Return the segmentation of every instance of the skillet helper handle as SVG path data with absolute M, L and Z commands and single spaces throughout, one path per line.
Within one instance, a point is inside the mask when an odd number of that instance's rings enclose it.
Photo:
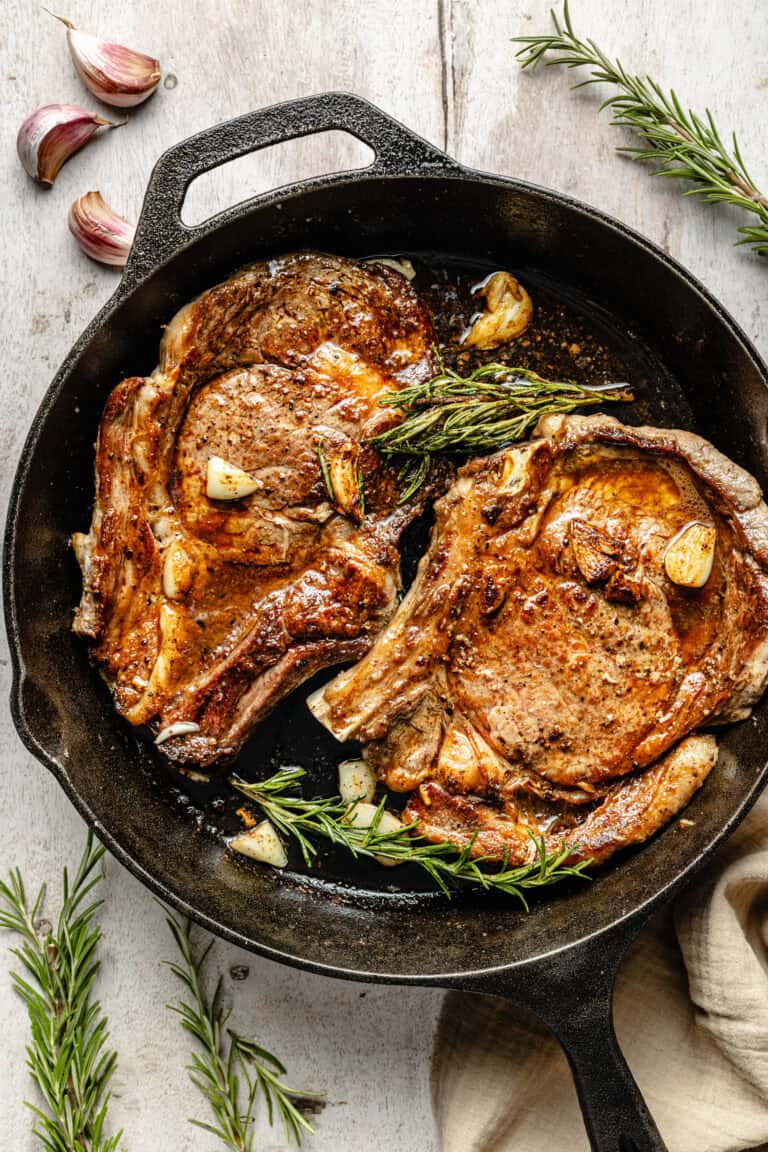
M 201 174 L 244 155 L 287 141 L 328 130 L 342 130 L 371 147 L 376 158 L 365 171 L 371 175 L 417 175 L 426 171 L 458 172 L 461 167 L 441 151 L 364 99 L 346 92 L 328 92 L 260 109 L 198 133 L 167 150 L 157 162 L 150 178 L 133 244 L 123 276 L 123 284 L 136 282 L 204 232 L 211 222 L 190 228 L 182 222 L 181 211 L 188 186 Z
M 497 975 L 491 987 L 484 981 L 475 990 L 490 992 L 531 1010 L 552 1031 L 565 1051 L 573 1076 L 592 1152 L 667 1152 L 666 1147 L 618 1044 L 613 1024 L 612 1003 L 616 974 L 627 947 L 642 925 L 642 919 L 634 925 L 600 934 L 588 942 L 535 964 L 530 972 Z

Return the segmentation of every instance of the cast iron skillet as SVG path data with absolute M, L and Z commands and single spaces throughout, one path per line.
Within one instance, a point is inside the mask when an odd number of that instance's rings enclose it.
M 160 896 L 214 932 L 272 959 L 339 978 L 430 985 L 504 996 L 533 1010 L 557 1035 L 571 1062 L 592 1146 L 602 1152 L 642 1152 L 665 1147 L 615 1041 L 611 1013 L 612 986 L 620 958 L 648 915 L 671 897 L 743 817 L 765 781 L 768 707 L 761 704 L 752 720 L 724 731 L 718 767 L 686 811 L 693 827 L 671 826 L 638 852 L 568 892 L 557 890 L 526 914 L 509 902 L 467 897 L 455 901 L 399 890 L 392 870 L 356 889 L 235 865 L 169 796 L 150 751 L 119 721 L 70 624 L 80 585 L 67 537 L 91 517 L 93 439 L 106 394 L 121 377 L 153 369 L 161 326 L 179 306 L 247 261 L 306 247 L 356 255 L 390 251 L 430 251 L 538 271 L 645 347 L 662 395 L 683 397 L 676 407 L 658 409 L 658 423 L 686 421 L 756 475 L 766 474 L 767 372 L 738 326 L 693 278 L 649 242 L 591 208 L 531 185 L 467 170 L 360 98 L 335 92 L 258 111 L 204 132 L 165 152 L 151 176 L 130 261 L 116 293 L 75 345 L 44 398 L 24 448 L 11 499 L 4 557 L 6 620 L 15 667 L 11 710 L 26 747 L 53 772 L 77 808 L 119 860 Z M 374 148 L 375 161 L 363 171 L 313 179 L 243 203 L 194 229 L 183 226 L 179 212 L 189 183 L 205 170 L 274 143 L 329 129 L 344 129 Z M 293 746 L 311 764 L 320 735 L 299 700 L 291 719 Z

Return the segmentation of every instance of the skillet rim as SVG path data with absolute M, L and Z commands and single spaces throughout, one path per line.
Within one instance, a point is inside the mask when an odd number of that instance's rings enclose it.
M 27 750 L 52 773 L 73 805 L 117 860 L 155 895 L 215 935 L 273 961 L 326 976 L 366 982 L 440 987 L 465 985 L 525 969 L 621 932 L 625 935 L 676 892 L 709 859 L 754 805 L 768 778 L 768 759 L 744 796 L 701 852 L 647 897 L 602 927 L 558 947 L 502 965 L 443 973 L 371 972 L 326 964 L 268 946 L 225 925 L 199 910 L 157 878 L 101 823 L 57 759 L 38 741 L 23 712 L 22 695 L 25 671 L 17 624 L 15 566 L 20 505 L 41 432 L 55 399 L 66 389 L 75 363 L 120 307 L 143 288 L 147 281 L 210 234 L 261 209 L 322 189 L 395 180 L 460 181 L 505 189 L 517 189 L 537 199 L 562 206 L 622 236 L 647 256 L 661 262 L 692 291 L 701 297 L 730 336 L 737 342 L 768 389 L 768 367 L 740 325 L 701 281 L 655 243 L 603 211 L 567 195 L 526 181 L 467 168 L 446 157 L 448 167 L 402 172 L 359 169 L 297 181 L 246 200 L 214 216 L 193 230 L 182 225 L 189 239 L 139 274 L 132 273 L 130 263 L 114 292 L 76 340 L 44 394 L 31 423 L 16 468 L 8 502 L 3 551 L 4 614 L 12 667 L 10 709 L 15 729 Z

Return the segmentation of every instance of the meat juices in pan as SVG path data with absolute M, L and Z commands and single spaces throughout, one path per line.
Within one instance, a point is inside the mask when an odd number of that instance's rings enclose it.
M 85 584 L 74 630 L 88 639 L 120 713 L 134 725 L 148 724 L 166 738 L 162 748 L 172 759 L 203 767 L 232 756 L 264 715 L 285 695 L 320 668 L 360 657 L 395 609 L 400 585 L 399 536 L 421 509 L 424 496 L 400 508 L 395 474 L 365 442 L 395 416 L 377 404 L 381 394 L 433 376 L 435 336 L 428 313 L 404 277 L 388 267 L 317 254 L 299 254 L 249 267 L 182 308 L 165 331 L 158 368 L 151 377 L 126 379 L 110 394 L 101 423 L 97 447 L 95 505 L 90 533 L 73 537 Z M 257 484 L 252 494 L 236 501 L 210 500 L 206 493 L 206 466 L 213 455 L 247 472 Z M 320 471 L 319 446 L 340 494 L 349 507 L 333 507 Z M 364 478 L 365 518 L 359 521 L 359 476 Z
M 768 513 L 756 482 L 701 439 L 687 432 L 625 427 L 609 416 L 544 418 L 531 442 L 467 464 L 437 506 L 431 542 L 410 592 L 367 656 L 312 697 L 311 710 L 339 739 L 358 739 L 385 784 L 398 791 L 413 792 L 405 813 L 428 837 L 467 844 L 476 832 L 475 853 L 527 863 L 536 853 L 530 833 L 543 834 L 548 849 L 558 848 L 566 831 L 579 856 L 601 862 L 622 846 L 645 840 L 686 804 L 716 762 L 715 739 L 695 729 L 745 717 L 765 686 L 768 664 Z M 694 535 L 697 552 L 681 554 Z

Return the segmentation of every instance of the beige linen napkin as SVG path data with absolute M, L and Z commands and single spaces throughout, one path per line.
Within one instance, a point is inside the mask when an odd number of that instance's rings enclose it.
M 616 1032 L 626 1057 L 671 1152 L 729 1152 L 768 1144 L 768 799 L 766 795 L 722 851 L 716 863 L 680 899 L 674 912 L 658 917 L 641 934 L 620 968 L 615 997 Z M 568 1067 L 559 1047 L 535 1020 L 497 1000 L 451 992 L 446 998 L 436 1037 L 433 1070 L 433 1101 L 443 1152 L 579 1152 L 589 1149 Z

